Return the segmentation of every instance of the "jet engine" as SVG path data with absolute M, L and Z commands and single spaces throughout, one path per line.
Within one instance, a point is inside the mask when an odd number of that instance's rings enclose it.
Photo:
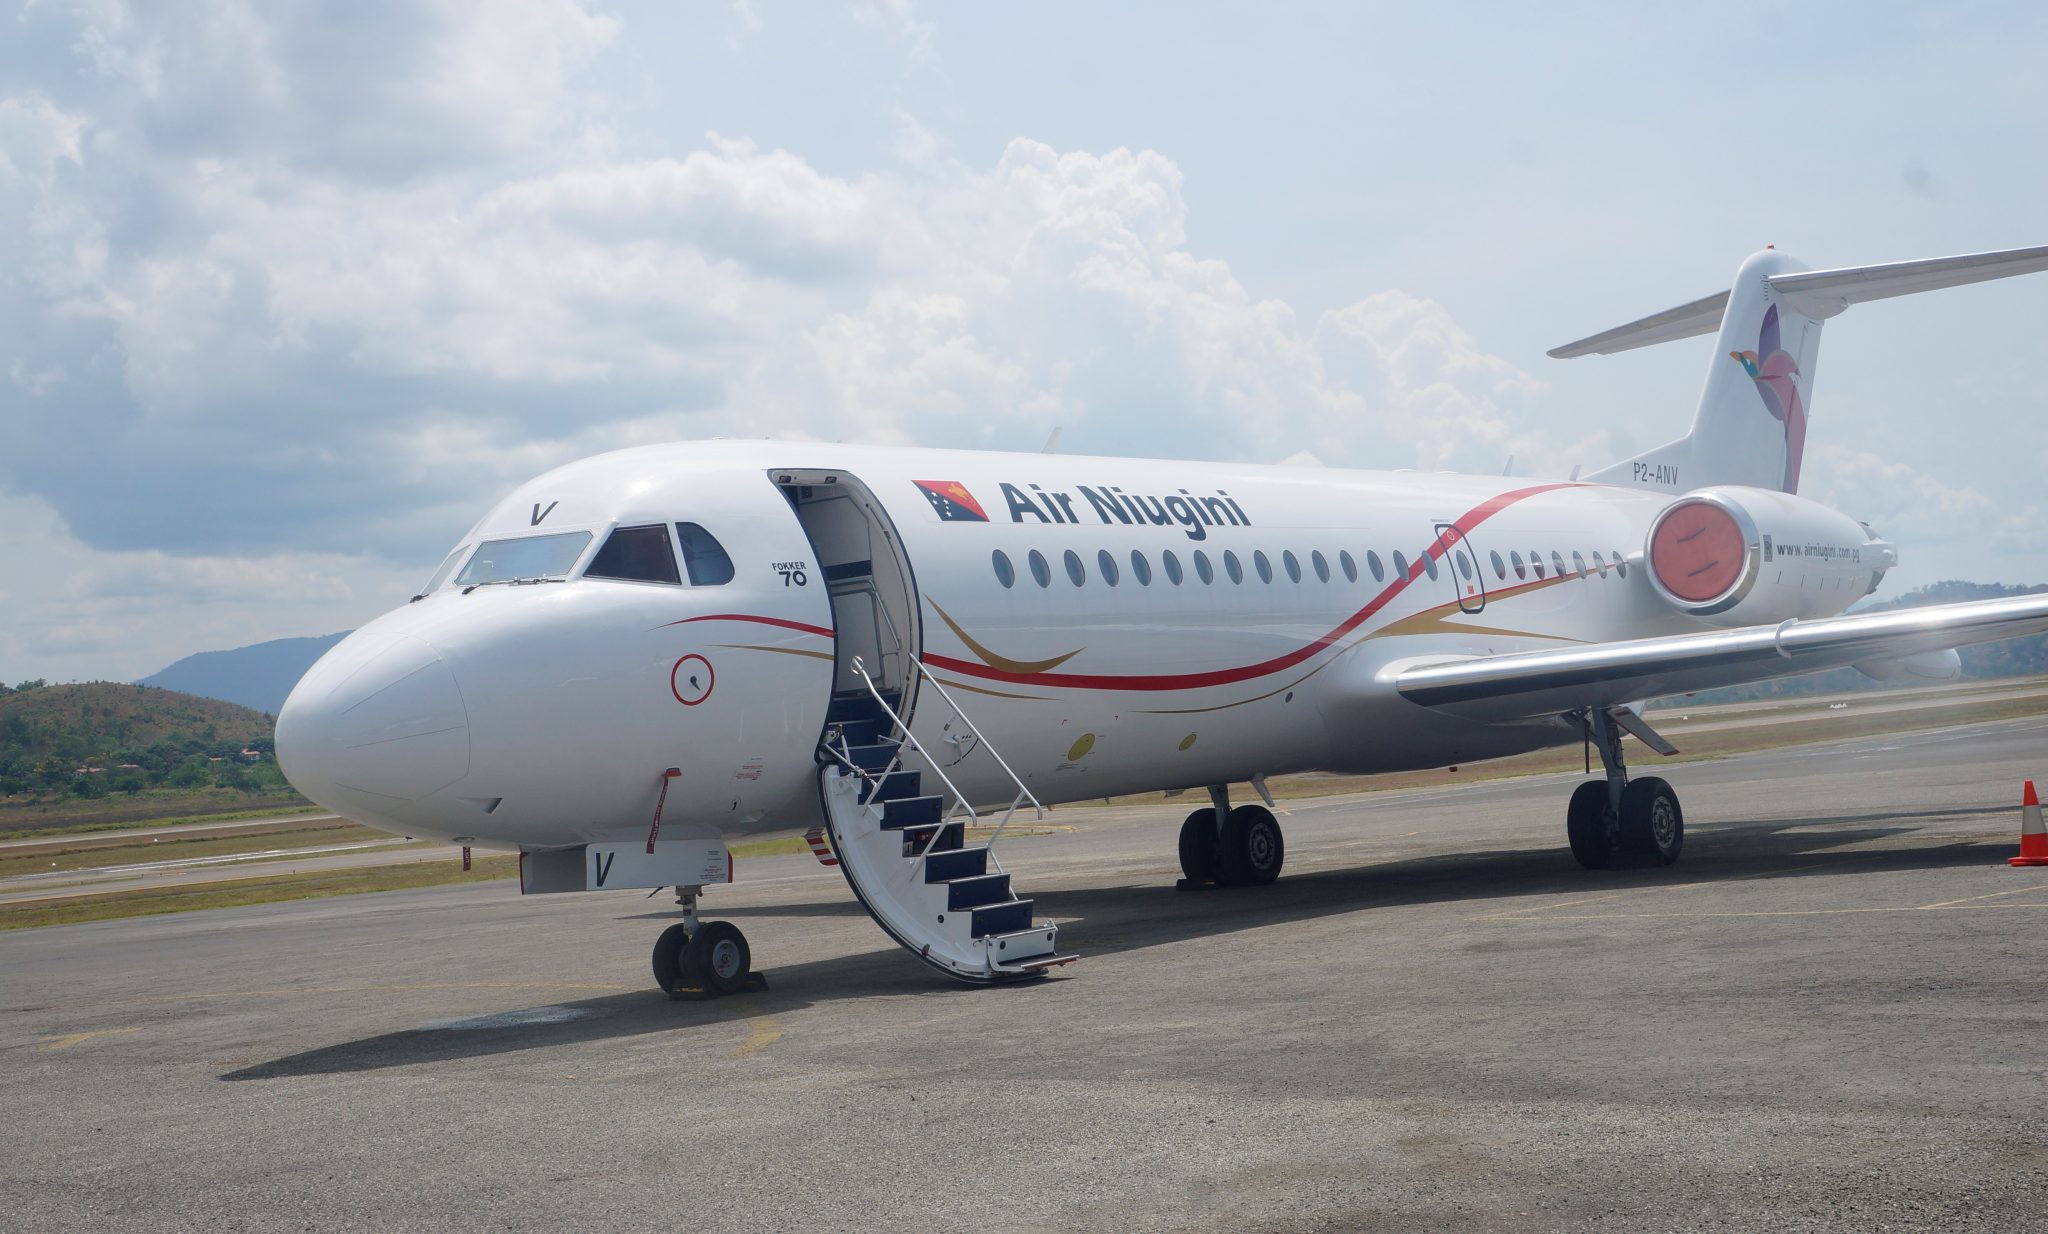
M 1878 538 L 1867 525 L 1798 495 L 1741 486 L 1716 486 L 1689 493 L 1665 509 L 1650 526 L 1646 546 L 1647 573 L 1657 594 L 1680 611 L 1716 625 L 1735 627 L 1837 615 L 1873 590 L 1898 557 L 1892 545 Z

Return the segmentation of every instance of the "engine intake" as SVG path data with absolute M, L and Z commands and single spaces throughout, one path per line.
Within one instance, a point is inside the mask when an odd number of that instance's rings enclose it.
M 1770 490 L 1720 485 L 1691 493 L 1666 508 L 1651 525 L 1645 549 L 1649 576 L 1656 593 L 1680 611 L 1727 627 L 1837 615 L 1874 589 L 1897 559 L 1895 550 L 1866 525 L 1810 500 Z

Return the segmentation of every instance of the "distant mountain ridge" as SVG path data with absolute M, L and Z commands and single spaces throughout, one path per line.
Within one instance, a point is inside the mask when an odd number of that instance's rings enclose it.
M 320 656 L 346 636 L 346 631 L 326 636 L 280 639 L 229 650 L 203 652 L 188 656 L 136 683 L 231 702 L 275 717 L 295 684 Z

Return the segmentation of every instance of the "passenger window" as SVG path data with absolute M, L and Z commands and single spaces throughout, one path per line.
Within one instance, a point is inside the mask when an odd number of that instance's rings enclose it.
M 718 540 L 697 523 L 678 523 L 676 527 L 686 571 L 692 586 L 707 586 L 720 585 L 730 582 L 735 575 L 731 560 Z
M 1050 587 L 1051 575 L 1049 565 L 1044 557 L 1039 551 L 1034 549 L 1030 551 L 1027 558 L 1028 564 L 1035 582 L 1042 588 Z
M 616 528 L 598 551 L 585 573 L 586 577 L 650 582 L 679 585 L 681 581 L 666 525 Z
M 1182 567 L 1176 554 L 1170 550 L 1163 550 L 1162 555 L 1162 565 L 1168 581 L 1176 586 L 1181 585 L 1184 577 Z
M 1223 559 L 1226 572 L 1233 584 L 1242 584 L 1244 577 L 1244 573 L 1240 562 L 1233 550 L 1224 550 Z
M 1606 577 L 1607 569 L 1606 560 L 1600 552 L 1596 550 L 1592 552 L 1592 560 L 1595 568 L 1602 577 Z
M 1193 558 L 1197 574 L 1201 582 L 1206 585 L 1212 583 L 1214 578 L 1214 573 L 1211 563 L 1203 550 L 1194 550 Z
M 1518 550 L 1510 553 L 1510 560 L 1514 573 L 1518 579 L 1527 579 L 1526 565 Z
M 1383 581 L 1384 575 L 1381 559 L 1376 551 L 1368 550 L 1367 555 L 1367 564 L 1375 582 Z
M 1292 551 L 1288 550 L 1283 552 L 1282 560 L 1284 569 L 1293 583 L 1300 583 L 1302 576 L 1298 559 Z
M 1572 557 L 1576 573 L 1581 579 L 1588 575 L 1588 568 L 1582 554 L 1575 550 Z
M 1356 583 L 1358 579 L 1357 569 L 1355 560 L 1348 550 L 1341 550 L 1339 557 L 1340 567 L 1348 582 Z
M 1074 586 L 1079 587 L 1085 583 L 1085 574 L 1082 562 L 1077 553 L 1070 549 L 1065 551 L 1063 559 L 1066 572 Z
M 1421 561 L 1430 579 L 1435 580 L 1439 578 L 1439 569 L 1436 556 L 1426 553 Z
M 1098 550 L 1098 573 L 1102 578 L 1106 585 L 1113 587 L 1119 583 L 1119 571 L 1115 560 L 1107 550 Z
M 1270 584 L 1273 580 L 1273 571 L 1269 560 L 1262 550 L 1254 550 L 1254 566 L 1262 582 Z
M 1623 554 L 1617 551 L 1613 555 L 1613 564 L 1618 576 L 1622 578 L 1626 577 L 1627 564 Z
M 1474 571 L 1470 556 L 1462 549 L 1455 551 L 1455 560 L 1460 575 L 1467 581 L 1472 581 Z
M 1007 555 L 1001 550 L 995 550 L 992 554 L 992 563 L 996 577 L 1005 590 L 1012 588 L 1017 580 L 1014 567 Z
M 1504 581 L 1506 577 L 1505 564 L 1500 554 L 1495 550 L 1490 553 L 1491 563 L 1498 579 Z
M 1130 560 L 1131 569 L 1134 577 L 1141 586 L 1149 586 L 1152 579 L 1152 572 L 1150 564 L 1141 551 L 1133 549 L 1131 553 Z
M 1328 583 L 1331 579 L 1330 569 L 1326 557 L 1318 550 L 1312 552 L 1311 559 L 1312 566 L 1319 580 L 1324 583 Z
M 1562 556 L 1558 551 L 1553 550 L 1551 554 L 1551 562 L 1556 577 L 1563 578 L 1567 572 Z
M 1397 550 L 1392 553 L 1392 566 L 1394 575 L 1397 580 L 1407 580 L 1410 576 L 1408 563 L 1403 553 Z
M 1540 581 L 1546 577 L 1545 568 L 1540 552 L 1531 552 L 1530 559 L 1530 566 L 1536 578 Z

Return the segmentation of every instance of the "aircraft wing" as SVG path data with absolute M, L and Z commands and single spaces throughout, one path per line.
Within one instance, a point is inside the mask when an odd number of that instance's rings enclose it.
M 1860 662 L 1880 661 L 2048 631 L 2048 593 L 2025 596 L 1644 639 L 1436 663 L 1394 670 L 1392 683 L 1403 697 L 1424 706 L 1471 720 L 1501 722 L 1545 718 L 1586 707 L 1609 707 L 1637 700 L 1789 676 Z

